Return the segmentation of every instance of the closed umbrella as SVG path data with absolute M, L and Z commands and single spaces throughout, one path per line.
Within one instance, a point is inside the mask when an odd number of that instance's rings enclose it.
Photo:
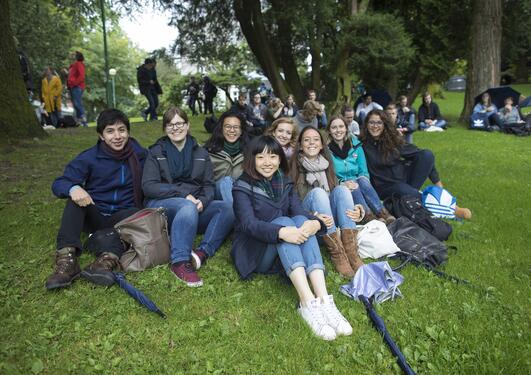
M 138 302 L 149 310 L 157 314 L 163 318 L 166 318 L 166 315 L 156 306 L 154 302 L 150 300 L 147 296 L 128 282 L 125 278 L 124 273 L 114 272 L 115 282 L 123 289 L 133 298 Z

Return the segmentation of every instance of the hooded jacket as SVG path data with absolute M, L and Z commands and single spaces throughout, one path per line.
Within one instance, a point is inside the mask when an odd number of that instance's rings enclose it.
M 286 176 L 282 197 L 275 203 L 263 190 L 256 186 L 251 178 L 245 172 L 235 183 L 232 190 L 234 199 L 233 207 L 236 218 L 234 235 L 231 256 L 235 266 L 242 279 L 249 279 L 260 263 L 268 245 L 279 243 L 279 231 L 283 226 L 270 222 L 281 216 L 290 217 L 301 215 L 306 217 L 310 220 L 319 220 L 303 209 L 301 201 L 295 190 L 292 181 Z M 320 234 L 326 231 L 325 224 L 321 222 Z
M 191 195 L 200 200 L 205 208 L 214 199 L 215 185 L 213 178 L 213 168 L 207 151 L 196 143 L 195 138 L 189 136 L 186 142 L 193 142 L 192 154 L 193 164 L 192 170 L 189 177 L 173 180 L 166 154 L 162 145 L 162 141 L 165 137 L 160 138 L 155 144 L 150 147 L 144 167 L 142 182 L 142 188 L 146 199 L 162 199 L 176 197 L 184 198 L 189 195 Z
M 96 145 L 80 154 L 66 166 L 63 175 L 55 179 L 52 185 L 52 191 L 58 198 L 68 198 L 70 189 L 76 185 L 83 187 L 91 197 L 101 214 L 110 215 L 123 209 L 135 207 L 132 174 L 127 161 L 116 160 L 101 150 L 101 140 Z M 136 153 L 141 167 L 143 166 L 146 156 L 146 151 L 134 138 L 129 138 Z
M 306 120 L 302 114 L 303 110 L 298 110 L 295 116 L 295 122 L 297 123 L 299 132 L 303 129 L 308 126 L 310 126 L 316 129 L 318 128 L 318 121 L 317 117 L 315 117 L 311 120 L 310 121 Z

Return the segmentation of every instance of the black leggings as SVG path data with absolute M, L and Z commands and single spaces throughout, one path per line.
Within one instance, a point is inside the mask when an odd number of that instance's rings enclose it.
M 79 206 L 70 199 L 68 199 L 64 210 L 59 231 L 57 237 L 57 250 L 61 249 L 65 247 L 75 247 L 80 253 L 82 246 L 80 237 L 82 232 L 91 233 L 101 229 L 112 228 L 115 224 L 138 211 L 136 207 L 121 210 L 109 216 L 101 214 L 94 204 L 84 207 Z

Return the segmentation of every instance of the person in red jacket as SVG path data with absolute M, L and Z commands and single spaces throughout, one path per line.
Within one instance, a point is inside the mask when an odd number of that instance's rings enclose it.
M 82 100 L 83 93 L 85 89 L 85 72 L 84 57 L 82 53 L 78 51 L 76 51 L 70 55 L 73 61 L 68 70 L 67 86 L 69 90 L 76 114 L 77 121 L 81 122 L 82 126 L 87 126 L 87 122 Z

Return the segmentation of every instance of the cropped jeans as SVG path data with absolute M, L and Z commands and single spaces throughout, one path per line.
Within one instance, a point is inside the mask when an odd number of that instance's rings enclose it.
M 198 248 L 206 252 L 209 257 L 214 255 L 232 229 L 235 217 L 232 208 L 232 204 L 222 201 L 215 200 L 211 202 L 204 208 L 202 212 L 198 212 L 196 205 L 189 200 L 184 198 L 174 197 L 163 199 L 154 199 L 147 202 L 146 207 L 152 208 L 161 207 L 165 208 L 170 231 L 171 253 L 170 259 L 172 264 L 179 262 L 190 260 L 191 253 L 193 244 L 196 234 L 204 234 L 203 238 Z
M 378 195 L 378 194 L 371 184 L 369 179 L 364 176 L 359 176 L 355 181 L 359 187 L 351 191 L 352 196 L 355 204 L 361 204 L 364 208 L 367 213 L 370 210 L 376 214 L 380 213 L 383 208 L 383 206 Z
M 321 255 L 319 245 L 315 236 L 310 236 L 305 242 L 299 245 L 282 241 L 276 244 L 269 244 L 263 256 L 261 261 L 256 270 L 259 273 L 267 273 L 272 267 L 277 256 L 279 257 L 282 265 L 288 277 L 293 270 L 299 267 L 304 267 L 307 275 L 317 269 L 325 270 Z M 308 220 L 305 216 L 296 216 L 292 218 L 286 217 L 279 217 L 270 222 L 284 226 L 292 226 L 301 227 L 304 222 Z
M 329 228 L 327 228 L 327 235 L 337 231 L 337 227 L 348 229 L 356 229 L 356 223 L 346 215 L 346 210 L 354 210 L 354 203 L 350 191 L 345 186 L 336 186 L 328 195 L 323 188 L 314 188 L 307 194 L 302 203 L 304 208 L 312 213 L 316 212 L 334 217 L 334 224 Z

